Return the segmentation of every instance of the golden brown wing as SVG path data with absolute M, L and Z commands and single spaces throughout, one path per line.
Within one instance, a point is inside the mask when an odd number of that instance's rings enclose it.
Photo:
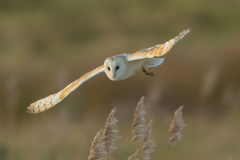
M 91 71 L 85 74 L 81 77 L 75 81 L 70 84 L 62 90 L 55 94 L 39 100 L 31 104 L 28 108 L 29 110 L 28 109 L 27 113 L 33 114 L 42 112 L 48 109 L 49 109 L 54 106 L 60 102 L 66 97 L 73 91 L 83 83 L 94 76 L 102 72 L 104 72 L 104 66 L 102 65 Z
M 129 60 L 127 61 L 132 61 L 140 59 L 148 58 L 152 58 L 161 56 L 167 53 L 173 46 L 177 41 L 183 38 L 186 34 L 190 32 L 190 29 L 186 30 L 185 30 L 182 32 L 176 37 L 170 40 L 163 44 L 158 45 L 145 49 L 140 50 L 134 53 L 128 55 L 127 59 Z

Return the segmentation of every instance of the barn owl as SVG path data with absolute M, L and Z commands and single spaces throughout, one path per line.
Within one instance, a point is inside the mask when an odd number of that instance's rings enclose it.
M 152 47 L 145 49 L 140 50 L 134 53 L 125 53 L 107 58 L 104 63 L 104 64 L 89 72 L 70 84 L 66 87 L 57 93 L 49 96 L 45 98 L 39 100 L 31 104 L 28 108 L 27 113 L 33 114 L 42 112 L 54 106 L 60 102 L 65 98 L 73 91 L 86 81 L 98 74 L 104 72 L 110 80 L 115 81 L 123 80 L 128 78 L 133 75 L 137 72 L 141 70 L 147 75 L 153 76 L 153 72 L 150 69 L 150 67 L 156 67 L 162 64 L 165 58 L 157 58 L 162 56 L 168 52 L 178 40 L 182 39 L 186 34 L 190 32 L 190 29 L 182 31 L 179 35 L 163 44 L 156 45 Z

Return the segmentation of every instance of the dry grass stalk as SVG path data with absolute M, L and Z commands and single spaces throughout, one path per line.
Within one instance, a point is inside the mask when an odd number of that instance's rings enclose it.
M 144 111 L 144 107 L 143 103 L 145 98 L 144 99 L 144 95 L 140 100 L 137 106 L 135 111 L 133 123 L 132 127 L 132 131 L 133 137 L 131 141 L 131 143 L 138 141 L 141 141 L 141 139 L 143 136 L 143 135 L 145 128 L 145 124 L 144 126 L 145 121 L 144 117 L 146 112 Z
M 132 154 L 128 159 L 129 160 L 139 160 L 138 157 L 138 148 L 135 153 L 136 154 Z
M 150 157 L 150 153 L 154 151 L 153 148 L 154 147 L 156 146 L 156 142 L 152 139 L 151 141 L 150 137 L 151 139 L 151 134 L 152 120 L 151 120 L 146 129 L 146 132 L 144 138 L 144 143 L 142 149 L 143 156 L 143 160 L 148 160 L 152 159 Z
M 88 160 L 104 160 L 104 158 L 106 155 L 105 149 L 103 143 L 102 130 L 100 130 L 95 137 L 92 143 L 92 144 L 89 157 L 88 156 Z
M 172 121 L 170 126 L 169 133 L 169 138 L 168 143 L 171 149 L 174 145 L 175 145 L 177 141 L 181 139 L 182 136 L 180 132 L 181 132 L 182 129 L 185 124 L 183 124 L 182 110 L 183 110 L 184 106 L 182 106 L 177 109 L 179 110 L 176 110 Z
M 103 134 L 103 142 L 105 149 L 105 150 L 108 156 L 114 149 L 115 151 L 116 147 L 114 145 L 115 140 L 119 138 L 120 138 L 120 137 L 116 135 L 119 131 L 118 131 L 115 129 L 118 121 L 114 116 L 116 112 L 116 108 L 114 108 L 109 115 L 107 120 Z

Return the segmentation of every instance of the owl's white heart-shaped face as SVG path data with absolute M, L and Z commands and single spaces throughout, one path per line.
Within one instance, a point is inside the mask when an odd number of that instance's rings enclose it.
M 111 58 L 107 58 L 104 63 L 104 69 L 106 74 L 109 79 L 115 81 L 120 79 L 123 75 L 125 71 L 126 66 L 124 62 L 121 58 L 116 57 L 112 58 L 110 57 Z

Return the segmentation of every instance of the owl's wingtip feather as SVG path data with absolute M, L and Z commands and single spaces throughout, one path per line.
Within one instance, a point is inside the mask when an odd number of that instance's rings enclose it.
M 43 112 L 44 110 L 37 109 L 39 110 L 35 109 L 30 109 L 26 111 L 26 113 L 33 114 L 35 114 Z
M 180 33 L 178 37 L 180 37 L 177 39 L 179 39 L 183 38 L 186 34 L 191 32 L 191 29 L 189 27 L 188 29 L 183 31 L 183 32 Z
M 178 40 L 182 39 L 185 35 L 191 32 L 191 31 L 190 27 L 189 29 L 182 31 L 184 32 L 180 32 L 180 34 L 176 37 L 175 38 L 175 43 L 179 41 Z
M 31 104 L 28 108 L 27 106 L 27 109 L 33 109 L 34 108 Z
M 27 110 L 26 113 L 31 114 L 33 113 L 32 110 Z
M 192 32 L 191 31 L 191 28 L 189 28 L 185 31 L 188 33 Z

